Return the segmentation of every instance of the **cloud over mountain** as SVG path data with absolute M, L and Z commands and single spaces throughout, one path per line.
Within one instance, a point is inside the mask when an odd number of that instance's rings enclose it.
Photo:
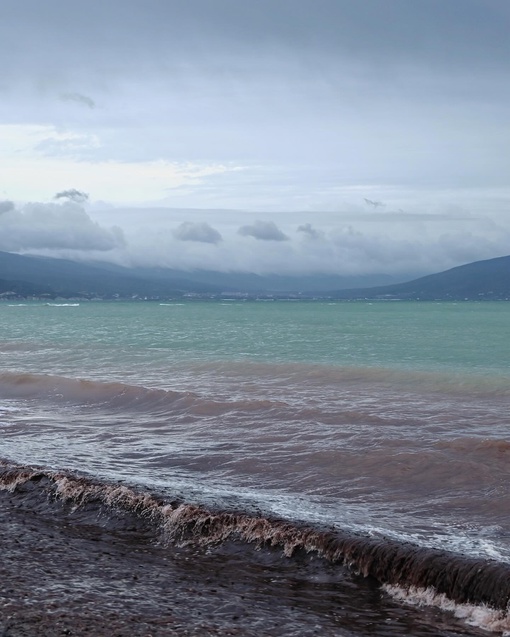
M 62 203 L 40 203 L 26 204 L 19 209 L 12 205 L 7 207 L 11 202 L 2 202 L 7 209 L 0 215 L 0 249 L 6 251 L 54 250 L 58 249 L 106 252 L 125 245 L 124 237 L 122 231 L 117 227 L 106 228 L 93 221 L 84 209 L 77 203 L 69 201 Z
M 192 241 L 196 242 L 216 244 L 222 240 L 222 237 L 220 233 L 205 222 L 198 223 L 190 222 L 183 222 L 172 232 L 175 238 L 181 241 Z
M 247 225 L 239 227 L 238 234 L 245 236 L 250 236 L 258 240 L 265 241 L 286 241 L 290 238 L 282 232 L 273 221 L 263 221 L 257 220 L 251 225 Z

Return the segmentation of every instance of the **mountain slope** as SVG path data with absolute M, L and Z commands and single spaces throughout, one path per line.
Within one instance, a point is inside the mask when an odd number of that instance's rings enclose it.
M 187 272 L 165 268 L 128 268 L 110 263 L 79 263 L 70 260 L 20 255 L 0 251 L 0 279 L 7 281 L 24 281 L 36 286 L 50 286 L 60 296 L 111 296 L 115 294 L 124 297 L 136 295 L 143 297 L 161 297 L 176 296 L 186 293 L 209 294 L 230 293 L 255 294 L 303 294 L 307 296 L 321 294 L 333 288 L 349 288 L 395 282 L 395 278 L 382 274 L 377 275 L 345 276 L 330 274 L 302 275 L 261 275 L 249 273 L 198 270 Z
M 112 270 L 98 266 L 74 262 L 69 260 L 19 255 L 0 251 L 0 278 L 4 281 L 3 285 L 9 287 L 9 282 L 24 282 L 38 288 L 52 288 L 55 293 L 62 296 L 103 296 L 110 297 L 116 295 L 127 297 L 135 295 L 144 296 L 175 296 L 189 291 L 206 292 L 219 292 L 220 287 L 206 284 L 196 286 L 191 282 L 184 279 L 159 280 L 141 277 L 126 268 L 119 268 Z
M 474 262 L 442 272 L 399 284 L 372 288 L 361 288 L 354 290 L 342 290 L 331 293 L 335 298 L 346 299 L 376 299 L 393 298 L 415 300 L 510 300 L 510 255 L 487 260 Z
M 352 287 L 355 280 L 358 286 L 368 282 L 389 280 L 385 275 L 355 278 L 338 275 L 318 275 L 298 276 L 260 275 L 245 273 L 228 273 L 201 271 L 189 272 L 159 268 L 131 269 L 112 264 L 90 264 L 61 259 L 29 256 L 0 252 L 0 294 L 12 291 L 20 295 L 78 296 L 110 298 L 118 296 L 124 298 L 137 297 L 162 298 L 177 297 L 187 293 L 210 295 L 225 293 L 292 295 L 302 294 L 303 298 L 314 296 L 331 297 L 341 299 L 484 300 L 510 300 L 510 256 L 475 262 L 406 282 L 376 287 Z M 338 286 L 336 292 L 330 292 L 334 285 Z

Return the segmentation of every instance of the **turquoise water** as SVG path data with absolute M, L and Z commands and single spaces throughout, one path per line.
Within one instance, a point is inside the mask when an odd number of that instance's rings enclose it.
M 507 335 L 510 322 L 510 306 L 505 303 L 405 303 L 233 302 L 228 303 L 191 301 L 183 304 L 131 303 L 93 303 L 56 307 L 33 304 L 20 307 L 0 305 L 3 341 L 31 343 L 36 347 L 51 347 L 71 352 L 80 347 L 96 352 L 102 350 L 116 351 L 118 356 L 135 361 L 137 357 L 173 361 L 261 361 L 273 363 L 302 362 L 342 366 L 371 367 L 418 371 L 440 371 L 509 376 L 510 342 Z
M 0 457 L 16 463 L 81 473 L 101 481 L 117 481 L 195 505 L 278 517 L 297 523 L 458 553 L 510 564 L 510 437 L 508 421 L 510 390 L 510 303 L 317 302 L 208 302 L 191 300 L 183 303 L 117 302 L 0 304 Z

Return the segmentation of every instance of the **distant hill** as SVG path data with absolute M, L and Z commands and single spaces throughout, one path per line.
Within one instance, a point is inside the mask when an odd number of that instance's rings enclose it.
M 251 294 L 278 294 L 282 293 L 312 295 L 324 293 L 336 287 L 345 289 L 397 283 L 409 277 L 394 277 L 385 274 L 349 276 L 326 274 L 287 275 L 269 274 L 261 275 L 253 273 L 198 270 L 184 273 L 180 271 L 161 268 L 139 268 L 132 270 L 139 276 L 150 278 L 166 279 L 184 275 L 196 285 L 210 285 L 219 286 L 224 292 L 233 291 Z
M 21 255 L 0 251 L 0 294 L 15 288 L 13 282 L 24 282 L 27 290 L 34 289 L 25 295 L 51 294 L 66 297 L 93 297 L 110 298 L 116 296 L 127 298 L 135 296 L 154 298 L 178 297 L 184 294 L 214 295 L 223 293 L 256 295 L 261 294 L 302 294 L 306 296 L 320 295 L 329 289 L 357 287 L 395 282 L 394 278 L 384 274 L 353 277 L 326 274 L 297 276 L 271 275 L 259 275 L 251 273 L 230 273 L 199 270 L 187 272 L 163 268 L 128 268 L 109 263 L 79 263 L 70 260 Z
M 61 259 L 19 255 L 0 251 L 0 292 L 9 291 L 13 286 L 13 282 L 22 282 L 36 291 L 25 293 L 38 295 L 50 292 L 55 296 L 72 297 L 112 297 L 117 296 L 126 297 L 139 296 L 143 297 L 178 296 L 186 292 L 220 292 L 220 287 L 204 284 L 197 286 L 190 281 L 174 279 L 168 281 L 145 278 L 126 268 L 113 269 Z
M 476 262 L 402 283 L 395 283 L 387 275 L 351 277 L 335 275 L 307 275 L 303 276 L 261 275 L 246 273 L 227 273 L 197 270 L 190 272 L 160 268 L 129 268 L 107 263 L 80 263 L 69 260 L 20 255 L 0 251 L 0 297 L 18 296 L 34 296 L 100 298 L 177 298 L 187 294 L 214 296 L 222 294 L 271 295 L 280 296 L 301 295 L 304 299 L 316 296 L 344 299 L 463 300 L 510 300 L 510 256 Z M 388 281 L 386 285 L 373 286 Z
M 497 258 L 475 262 L 453 268 L 446 271 L 416 279 L 408 282 L 393 285 L 347 290 L 339 290 L 330 294 L 334 297 L 340 299 L 396 299 L 419 300 L 510 300 L 510 255 Z
M 25 281 L 7 280 L 0 279 L 0 299 L 13 297 L 42 296 L 55 297 L 56 295 L 55 291 L 51 288 L 47 286 L 31 284 Z

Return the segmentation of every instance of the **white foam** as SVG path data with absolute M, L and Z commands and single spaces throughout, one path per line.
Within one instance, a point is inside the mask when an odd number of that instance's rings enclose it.
M 0 415 L 6 414 L 9 413 L 18 413 L 22 411 L 20 408 L 12 406 L 5 405 L 1 405 L 0 408 Z
M 465 604 L 457 603 L 430 587 L 426 589 L 414 587 L 407 588 L 387 584 L 382 586 L 382 589 L 395 599 L 401 602 L 416 606 L 434 606 L 444 611 L 450 612 L 456 617 L 463 620 L 468 624 L 492 632 L 501 633 L 503 637 L 510 637 L 510 608 L 503 610 L 491 608 L 485 605 Z

